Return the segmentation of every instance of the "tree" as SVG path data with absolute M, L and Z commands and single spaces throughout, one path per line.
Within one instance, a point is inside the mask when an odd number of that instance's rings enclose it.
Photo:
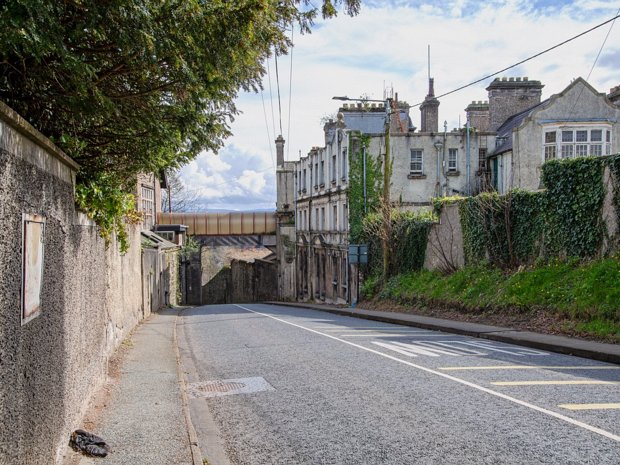
M 162 189 L 162 211 L 175 212 L 186 212 L 195 211 L 198 207 L 198 193 L 192 189 L 188 189 L 179 175 L 178 171 L 174 170 L 169 170 L 166 174 L 166 189 Z
M 89 189 L 104 182 L 126 192 L 131 191 L 137 173 L 179 167 L 204 150 L 217 151 L 230 133 L 229 124 L 237 112 L 233 102 L 239 90 L 258 90 L 265 71 L 263 63 L 272 53 L 285 54 L 291 45 L 286 30 L 295 22 L 307 33 L 319 12 L 309 0 L 57 0 L 6 0 L 0 4 L 0 97 L 83 166 L 79 174 L 86 203 Z M 323 0 L 320 13 L 325 17 L 334 16 L 341 6 L 350 16 L 358 13 L 360 0 Z

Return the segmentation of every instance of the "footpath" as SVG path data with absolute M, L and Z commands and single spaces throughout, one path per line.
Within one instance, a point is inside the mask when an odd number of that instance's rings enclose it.
M 91 465 L 95 464 L 118 465 L 203 465 L 202 456 L 198 448 L 196 434 L 189 418 L 188 404 L 185 392 L 185 375 L 180 371 L 178 347 L 176 339 L 176 320 L 181 309 L 169 309 L 153 315 L 139 326 L 120 351 L 125 352 L 120 361 L 120 371 L 108 388 L 109 394 L 90 410 L 83 428 L 102 437 L 112 449 L 106 458 L 89 458 L 69 449 L 63 465 Z M 275 305 L 300 307 L 341 315 L 483 338 L 561 353 L 575 355 L 612 363 L 620 364 L 620 345 L 600 343 L 565 337 L 541 334 L 507 328 L 393 312 L 375 311 L 326 305 L 277 302 L 267 302 Z
M 111 448 L 106 458 L 90 458 L 68 448 L 64 465 L 90 465 L 94 464 L 117 465 L 203 465 L 188 414 L 187 403 L 183 384 L 184 378 L 178 367 L 178 354 L 175 336 L 175 325 L 179 309 L 169 309 L 152 315 L 138 327 L 128 340 L 123 343 L 120 371 L 105 389 L 108 393 L 95 401 L 88 414 L 83 428 L 103 438 Z

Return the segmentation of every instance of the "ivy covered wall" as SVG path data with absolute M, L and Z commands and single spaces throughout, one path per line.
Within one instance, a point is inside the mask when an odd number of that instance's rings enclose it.
M 611 174 L 611 186 L 615 220 L 620 218 L 620 193 L 618 187 L 620 168 L 620 154 L 607 157 L 580 158 L 550 161 L 542 166 L 542 180 L 546 190 L 536 192 L 514 190 L 504 195 L 493 193 L 484 193 L 477 196 L 457 200 L 460 212 L 466 264 L 485 262 L 504 268 L 516 267 L 541 259 L 576 257 L 582 259 L 592 258 L 613 252 L 609 247 L 603 247 L 603 243 L 616 244 L 617 238 L 609 238 L 610 232 L 603 217 L 603 206 L 606 194 L 603 178 L 606 168 Z M 455 202 L 454 198 L 437 201 L 438 209 L 445 202 Z

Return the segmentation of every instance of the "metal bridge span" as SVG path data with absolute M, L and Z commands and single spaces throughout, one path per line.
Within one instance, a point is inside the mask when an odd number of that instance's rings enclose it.
M 241 211 L 237 212 L 193 212 L 189 213 L 165 212 L 158 213 L 158 225 L 184 225 L 188 226 L 187 235 L 193 236 L 206 245 L 275 245 L 276 221 L 275 211 Z

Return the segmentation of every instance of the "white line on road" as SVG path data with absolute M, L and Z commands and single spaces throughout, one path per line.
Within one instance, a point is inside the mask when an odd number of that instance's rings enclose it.
M 259 312 L 237 304 L 233 304 L 237 307 L 252 313 L 261 315 L 275 320 L 340 342 L 383 357 L 409 366 L 467 386 L 514 403 L 533 410 L 556 418 L 573 425 L 608 438 L 620 443 L 620 436 L 574 419 L 561 414 L 492 390 L 468 381 L 457 378 L 452 376 L 393 356 L 331 335 L 320 332 L 315 330 L 265 313 Z
M 497 365 L 495 366 L 473 366 L 451 367 L 442 367 L 437 369 L 444 371 L 468 371 L 491 370 L 528 370 L 532 369 L 549 370 L 619 370 L 620 366 L 601 365 L 591 366 L 554 366 L 532 365 Z
M 504 381 L 492 382 L 489 384 L 500 386 L 515 386 L 556 385 L 614 385 L 619 383 L 611 381 L 593 380 L 552 380 L 550 381 Z

